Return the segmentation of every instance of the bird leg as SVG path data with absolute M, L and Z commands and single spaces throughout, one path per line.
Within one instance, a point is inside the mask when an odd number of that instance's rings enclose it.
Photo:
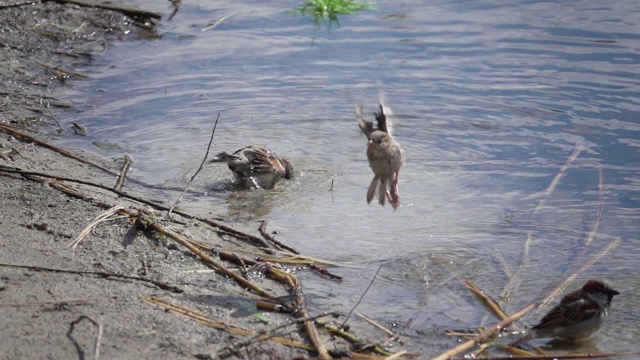
M 388 179 L 383 176 L 379 178 L 381 182 L 378 192 L 378 196 L 379 204 L 381 205 L 385 205 L 385 199 L 388 194 L 387 187 L 388 189 Z
M 394 209 L 398 208 L 400 203 L 398 186 L 398 182 L 399 172 L 396 172 L 395 175 L 394 179 L 391 185 L 391 191 L 390 198 L 389 200 Z

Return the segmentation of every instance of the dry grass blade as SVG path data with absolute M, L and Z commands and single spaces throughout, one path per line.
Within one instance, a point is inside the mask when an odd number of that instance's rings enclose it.
M 77 246 L 96 226 L 102 222 L 106 221 L 107 219 L 115 214 L 121 210 L 125 208 L 120 205 L 115 205 L 95 218 L 92 222 L 83 229 L 75 240 L 67 245 L 65 248 L 66 249 L 71 247 L 74 252 Z

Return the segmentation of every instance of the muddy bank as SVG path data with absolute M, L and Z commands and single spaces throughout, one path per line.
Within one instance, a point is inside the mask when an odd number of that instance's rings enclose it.
M 256 292 L 247 291 L 235 281 L 204 264 L 201 258 L 169 238 L 132 222 L 135 217 L 125 215 L 144 209 L 152 220 L 185 237 L 202 241 L 201 250 L 216 261 L 222 255 L 217 249 L 234 248 L 233 256 L 251 258 L 242 252 L 248 249 L 255 251 L 255 245 L 227 231 L 191 218 L 175 215 L 172 221 L 163 220 L 161 212 L 154 212 L 132 197 L 145 196 L 125 187 L 126 195 L 111 191 L 119 171 L 112 162 L 97 158 L 88 159 L 95 165 L 80 162 L 5 130 L 0 132 L 0 321 L 5 325 L 0 337 L 0 359 L 52 359 L 95 358 L 97 343 L 100 357 L 105 359 L 204 358 L 227 355 L 231 358 L 266 359 L 305 357 L 316 352 L 268 341 L 239 342 L 247 338 L 241 331 L 266 331 L 293 319 L 290 315 L 256 310 Z M 62 136 L 72 136 L 69 129 L 58 129 L 50 110 L 54 108 L 74 110 L 70 104 L 58 98 L 57 91 L 83 79 L 82 69 L 90 65 L 95 56 L 117 41 L 133 41 L 142 36 L 155 36 L 152 26 L 139 26 L 145 19 L 131 19 L 120 12 L 53 2 L 21 4 L 17 0 L 14 6 L 0 5 L 0 122 L 37 138 L 39 133 L 51 133 L 59 130 Z M 248 260 L 245 274 L 255 274 L 251 279 L 274 298 L 291 294 L 286 290 L 303 291 L 297 284 L 287 287 L 262 275 L 274 270 L 267 268 L 252 268 Z M 274 332 L 309 348 L 311 343 L 302 324 L 294 323 Z M 86 235 L 74 251 L 67 248 L 94 219 L 116 204 L 122 208 Z M 332 339 L 327 331 L 321 331 L 321 342 L 329 349 L 350 347 L 345 340 Z M 201 321 L 178 314 L 183 308 L 214 318 Z M 58 179 L 80 179 L 103 187 Z M 242 267 L 237 266 L 231 272 L 242 274 Z M 224 349 L 238 344 L 235 353 Z M 94 166 L 110 169 L 111 174 Z

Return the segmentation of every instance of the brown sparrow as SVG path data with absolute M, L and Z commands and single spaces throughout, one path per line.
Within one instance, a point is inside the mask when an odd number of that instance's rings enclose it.
M 589 280 L 583 287 L 564 296 L 559 304 L 543 317 L 540 323 L 529 329 L 523 337 L 510 344 L 515 347 L 537 338 L 548 338 L 553 337 L 568 340 L 572 342 L 587 339 L 601 327 L 607 315 L 613 296 L 618 295 L 618 291 L 614 290 L 605 283 L 598 280 Z
M 370 165 L 374 173 L 374 177 L 367 191 L 367 201 L 369 204 L 376 194 L 381 205 L 385 205 L 385 199 L 388 199 L 393 208 L 397 209 L 400 203 L 399 199 L 398 180 L 399 173 L 404 161 L 403 150 L 395 141 L 392 136 L 391 120 L 387 118 L 391 113 L 390 109 L 383 104 L 382 99 L 379 99 L 379 105 L 380 111 L 375 113 L 378 127 L 374 130 L 372 122 L 368 122 L 363 119 L 362 108 L 361 104 L 355 103 L 356 115 L 359 127 L 368 139 L 367 157 Z
M 234 175 L 235 181 L 252 189 L 260 188 L 267 189 L 272 189 L 280 179 L 291 179 L 293 175 L 293 167 L 286 159 L 279 157 L 271 151 L 263 147 L 249 146 L 240 149 L 231 154 L 224 152 L 218 154 L 209 162 L 226 162 Z

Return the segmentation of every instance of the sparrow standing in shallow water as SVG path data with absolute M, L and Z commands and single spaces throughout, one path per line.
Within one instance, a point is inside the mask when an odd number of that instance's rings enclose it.
M 385 199 L 388 199 L 393 208 L 397 209 L 400 205 L 398 186 L 398 179 L 399 173 L 404 161 L 403 150 L 395 141 L 392 136 L 392 128 L 389 116 L 391 113 L 390 109 L 384 105 L 380 96 L 379 103 L 380 111 L 375 113 L 378 127 L 375 130 L 372 123 L 364 120 L 362 113 L 362 105 L 355 103 L 356 114 L 359 127 L 368 139 L 367 156 L 371 167 L 374 173 L 374 177 L 367 191 L 367 201 L 369 204 L 376 194 L 381 205 L 385 205 Z
M 572 342 L 587 339 L 597 331 L 602 325 L 614 296 L 620 293 L 599 280 L 589 280 L 583 287 L 564 296 L 559 304 L 543 317 L 540 323 L 529 329 L 523 337 L 510 344 L 513 348 L 536 338 L 547 338 L 552 337 L 565 339 Z
M 293 167 L 286 159 L 279 157 L 274 153 L 264 147 L 249 146 L 240 149 L 231 154 L 224 152 L 218 154 L 209 162 L 225 162 L 233 173 L 236 181 L 252 189 L 260 188 L 267 189 L 272 189 L 280 179 L 291 179 L 293 175 Z

